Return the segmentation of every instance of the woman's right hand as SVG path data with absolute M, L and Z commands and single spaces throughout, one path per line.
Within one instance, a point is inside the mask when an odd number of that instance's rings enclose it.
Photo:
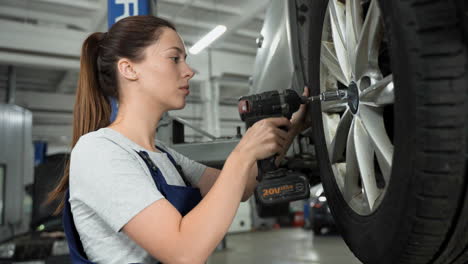
M 257 122 L 247 130 L 239 143 L 234 150 L 250 158 L 255 161 L 268 158 L 282 151 L 286 147 L 287 141 L 287 132 L 278 127 L 285 127 L 289 129 L 291 125 L 290 121 L 287 118 L 281 117 L 276 118 L 268 118 Z

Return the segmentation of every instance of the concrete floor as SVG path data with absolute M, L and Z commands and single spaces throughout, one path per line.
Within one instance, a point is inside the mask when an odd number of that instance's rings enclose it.
M 313 237 L 312 231 L 299 228 L 291 228 L 268 231 L 263 231 L 234 234 L 227 236 L 227 249 L 215 252 L 208 260 L 208 264 L 360 264 L 361 262 L 355 258 L 345 244 L 340 236 L 336 235 L 329 235 Z

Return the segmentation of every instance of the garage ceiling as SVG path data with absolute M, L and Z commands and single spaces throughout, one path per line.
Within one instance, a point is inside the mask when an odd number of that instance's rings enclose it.
M 82 39 L 91 32 L 98 31 L 105 31 L 107 27 L 107 0 L 0 0 L 0 58 L 0 89 L 4 90 L 6 86 L 8 77 L 8 65 L 14 64 L 16 69 L 18 90 L 60 93 L 74 93 L 78 74 L 76 70 L 79 58 L 79 49 Z M 212 47 L 219 50 L 254 56 L 256 51 L 255 40 L 261 29 L 268 0 L 258 0 L 254 1 L 244 0 L 231 1 L 227 0 L 158 0 L 158 16 L 168 19 L 175 24 L 179 32 L 189 46 L 219 24 L 227 25 L 228 30 Z M 0 92 L 0 96 L 5 92 Z

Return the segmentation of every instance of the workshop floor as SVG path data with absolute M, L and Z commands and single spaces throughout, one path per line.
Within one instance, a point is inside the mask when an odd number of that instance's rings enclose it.
M 208 260 L 208 264 L 311 264 L 360 264 L 361 262 L 354 257 L 339 235 L 329 235 L 313 237 L 312 231 L 299 228 L 291 228 L 278 230 L 266 231 L 250 232 L 228 235 L 227 240 L 227 249 L 222 251 L 215 252 Z

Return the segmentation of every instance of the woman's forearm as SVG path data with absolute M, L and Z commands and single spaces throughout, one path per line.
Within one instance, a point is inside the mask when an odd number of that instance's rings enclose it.
M 196 258 L 191 260 L 194 263 L 204 262 L 209 255 L 219 243 L 226 233 L 236 213 L 243 194 L 247 184 L 251 168 L 255 162 L 251 161 L 245 157 L 244 153 L 233 152 L 226 161 L 224 167 L 215 183 L 200 203 L 188 214 L 182 219 L 180 227 L 181 243 L 188 243 L 182 247 L 189 258 Z
M 256 177 L 257 179 L 258 171 L 257 162 L 255 162 L 250 169 L 249 172 L 250 175 L 243 194 L 242 199 L 243 202 L 247 201 L 252 195 L 258 182 L 257 183 Z

